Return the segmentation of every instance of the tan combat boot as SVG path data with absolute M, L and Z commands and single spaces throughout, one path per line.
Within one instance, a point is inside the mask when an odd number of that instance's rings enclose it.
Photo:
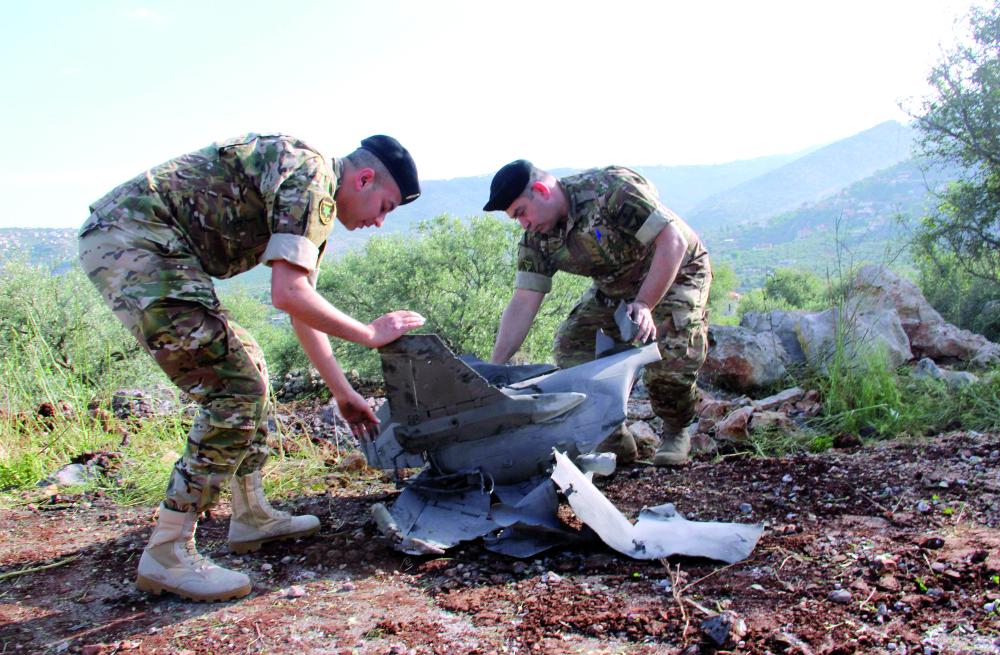
M 662 436 L 662 441 L 655 454 L 653 460 L 654 466 L 682 466 L 689 462 L 689 454 L 691 446 L 691 428 L 690 426 L 678 432 L 669 431 L 665 426 Z
M 596 452 L 608 452 L 616 454 L 616 461 L 618 465 L 630 464 L 636 461 L 638 452 L 637 445 L 634 436 L 624 423 L 619 428 L 597 446 Z
M 244 596 L 251 592 L 251 583 L 249 577 L 241 573 L 220 567 L 197 552 L 194 535 L 198 514 L 172 511 L 161 505 L 157 524 L 140 559 L 136 585 L 140 590 L 156 594 L 167 591 L 192 600 L 201 601 L 227 600 Z
M 265 500 L 260 470 L 245 476 L 234 476 L 231 483 L 232 497 L 232 514 L 228 537 L 230 550 L 238 554 L 258 550 L 265 542 L 308 536 L 318 531 L 320 523 L 318 518 L 312 515 L 293 516 L 286 512 L 276 510 Z

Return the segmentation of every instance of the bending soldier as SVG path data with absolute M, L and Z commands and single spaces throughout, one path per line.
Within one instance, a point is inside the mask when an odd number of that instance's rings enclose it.
M 372 347 L 382 346 L 425 322 L 416 312 L 395 311 L 364 325 L 331 305 L 314 290 L 318 269 L 335 217 L 347 230 L 381 225 L 391 210 L 420 196 L 415 164 L 407 151 L 393 138 L 381 134 L 365 139 L 357 150 L 342 159 L 328 160 L 301 141 L 287 136 L 247 134 L 170 160 L 117 187 L 93 205 L 79 236 L 80 258 L 85 271 L 115 313 L 174 383 L 200 404 L 200 411 L 191 428 L 184 453 L 174 467 L 156 525 L 138 565 L 138 588 L 156 593 L 166 590 L 198 601 L 241 597 L 252 590 L 247 575 L 219 567 L 196 552 L 194 534 L 198 515 L 215 503 L 222 484 L 230 483 L 234 502 L 228 542 L 234 552 L 254 551 L 267 541 L 315 534 L 320 524 L 315 516 L 292 516 L 271 507 L 264 498 L 260 472 L 268 455 L 266 441 L 269 414 L 268 375 L 262 351 L 252 337 L 229 317 L 216 296 L 212 278 L 228 278 L 263 263 L 271 267 L 271 299 L 274 306 L 290 314 L 295 335 L 333 394 L 340 410 L 356 435 L 375 430 L 377 419 L 365 400 L 352 388 L 334 358 L 327 334 Z
M 593 359 L 597 329 L 603 329 L 610 337 L 619 335 L 613 316 L 619 302 L 626 299 L 630 316 L 639 324 L 638 341 L 656 338 L 662 360 L 646 367 L 644 378 L 654 411 L 663 421 L 662 442 L 654 458 L 655 465 L 680 465 L 687 462 L 691 442 L 687 427 L 695 415 L 697 374 L 707 356 L 707 304 L 711 279 L 709 256 L 697 235 L 684 221 L 659 201 L 654 187 L 639 174 L 622 166 L 595 169 L 559 179 L 521 159 L 502 167 L 494 177 L 485 211 L 503 210 L 526 230 L 519 245 L 514 293 L 503 314 L 491 358 L 492 363 L 505 363 L 523 343 L 557 270 L 591 277 L 593 282 L 558 329 L 553 349 L 557 365 L 565 368 Z M 635 440 L 623 424 L 600 448 L 617 454 L 620 462 L 633 462 L 636 456 Z

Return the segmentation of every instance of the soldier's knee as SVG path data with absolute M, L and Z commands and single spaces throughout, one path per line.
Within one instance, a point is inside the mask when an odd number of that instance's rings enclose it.
M 259 393 L 249 394 L 242 394 L 238 397 L 225 397 L 212 399 L 204 405 L 209 425 L 213 428 L 246 432 L 246 439 L 248 444 L 266 416 L 268 405 L 268 398 L 266 384 L 262 384 Z

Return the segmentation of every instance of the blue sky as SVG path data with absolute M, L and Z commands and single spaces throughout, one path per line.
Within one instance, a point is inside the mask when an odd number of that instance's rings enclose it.
M 170 157 L 246 131 L 291 133 L 332 155 L 344 154 L 373 132 L 395 135 L 411 150 L 425 179 L 489 174 L 508 161 L 523 156 L 544 167 L 715 163 L 795 151 L 851 135 L 887 119 L 906 120 L 897 105 L 925 93 L 924 80 L 931 65 L 962 34 L 953 21 L 965 13 L 973 0 L 707 1 L 535 1 L 475 2 L 194 1 L 153 2 L 56 0 L 5 4 L 0 23 L 0 79 L 6 147 L 0 159 L 0 190 L 6 202 L 0 226 L 72 227 L 86 219 L 86 206 L 116 184 Z

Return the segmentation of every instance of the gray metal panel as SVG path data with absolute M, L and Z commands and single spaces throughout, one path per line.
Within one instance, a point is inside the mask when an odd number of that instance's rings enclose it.
M 688 521 L 674 511 L 672 506 L 661 506 L 643 511 L 635 526 L 581 473 L 565 455 L 557 452 L 552 479 L 563 492 L 577 516 L 597 533 L 606 544 L 618 551 L 636 559 L 658 559 L 675 555 L 698 556 L 732 563 L 745 559 L 753 550 L 763 530 L 762 526 L 732 523 Z

